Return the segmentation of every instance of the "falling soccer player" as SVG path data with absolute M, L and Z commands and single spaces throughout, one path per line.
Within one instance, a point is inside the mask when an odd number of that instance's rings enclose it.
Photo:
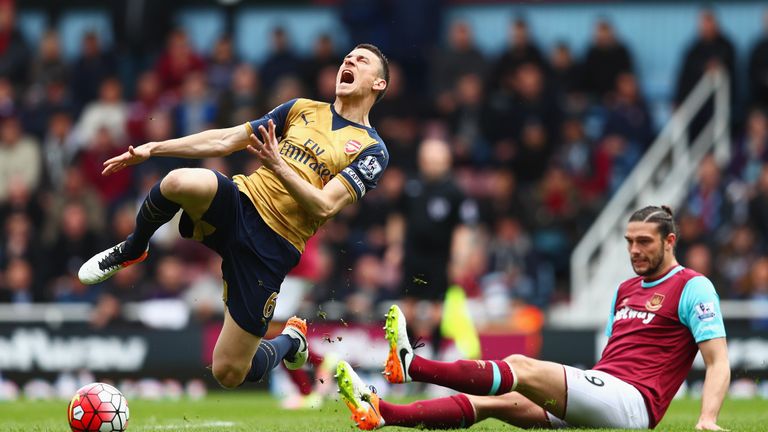
M 307 360 L 306 322 L 296 317 L 289 320 L 281 335 L 271 340 L 262 340 L 274 311 L 280 286 L 285 276 L 297 263 L 307 241 L 325 221 L 375 187 L 388 163 L 388 150 L 369 121 L 369 111 L 386 91 L 389 75 L 387 59 L 376 46 L 361 43 L 346 55 L 337 73 L 336 98 L 332 104 L 305 99 L 295 99 L 278 106 L 260 119 L 229 128 L 209 130 L 180 138 L 128 148 L 126 152 L 105 162 L 103 174 L 108 175 L 156 156 L 192 158 L 221 157 L 246 148 L 263 165 L 249 175 L 235 175 L 232 180 L 211 169 L 184 168 L 171 171 L 151 189 L 137 216 L 135 231 L 124 241 L 92 257 L 80 268 L 79 277 L 84 284 L 94 284 L 105 280 L 121 269 L 145 260 L 151 235 L 179 211 L 183 210 L 179 229 L 183 237 L 197 239 L 222 256 L 225 311 L 224 324 L 214 349 L 212 367 L 213 375 L 223 387 L 234 388 L 246 381 L 259 381 L 282 360 L 290 370 L 300 368 Z

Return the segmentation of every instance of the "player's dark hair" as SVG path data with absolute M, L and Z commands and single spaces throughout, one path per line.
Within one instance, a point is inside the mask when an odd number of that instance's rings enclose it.
M 384 96 L 386 92 L 389 82 L 390 74 L 389 69 L 388 60 L 378 47 L 372 44 L 366 43 L 362 43 L 355 46 L 355 49 L 365 49 L 372 52 L 378 57 L 380 61 L 382 66 L 381 71 L 381 77 L 386 81 L 387 85 L 384 90 L 379 91 L 375 102 L 380 101 Z
M 674 219 L 673 212 L 670 207 L 664 205 L 660 206 L 648 206 L 634 212 L 630 217 L 629 222 L 648 222 L 655 223 L 659 232 L 664 240 L 669 234 L 673 234 L 677 235 L 677 228 Z

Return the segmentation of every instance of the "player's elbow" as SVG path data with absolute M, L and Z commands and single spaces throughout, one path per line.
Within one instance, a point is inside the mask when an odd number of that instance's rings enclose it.
M 322 205 L 317 208 L 313 211 L 313 216 L 317 219 L 325 220 L 330 218 L 336 214 L 335 210 L 329 206 Z

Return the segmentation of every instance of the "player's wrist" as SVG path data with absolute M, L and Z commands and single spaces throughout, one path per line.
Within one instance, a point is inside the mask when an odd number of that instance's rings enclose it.
M 155 142 L 150 142 L 145 144 L 142 146 L 146 147 L 147 151 L 149 157 L 155 156 L 157 151 L 157 147 L 159 143 Z

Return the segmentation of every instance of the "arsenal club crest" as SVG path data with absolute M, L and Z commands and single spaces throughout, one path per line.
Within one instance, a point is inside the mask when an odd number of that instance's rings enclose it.
M 655 312 L 659 310 L 662 306 L 663 301 L 665 297 L 663 294 L 654 293 L 653 297 L 646 302 L 645 306 L 647 310 Z
M 355 140 L 350 140 L 345 143 L 345 147 L 344 150 L 346 154 L 352 154 L 356 153 L 360 150 L 361 146 L 361 143 Z

